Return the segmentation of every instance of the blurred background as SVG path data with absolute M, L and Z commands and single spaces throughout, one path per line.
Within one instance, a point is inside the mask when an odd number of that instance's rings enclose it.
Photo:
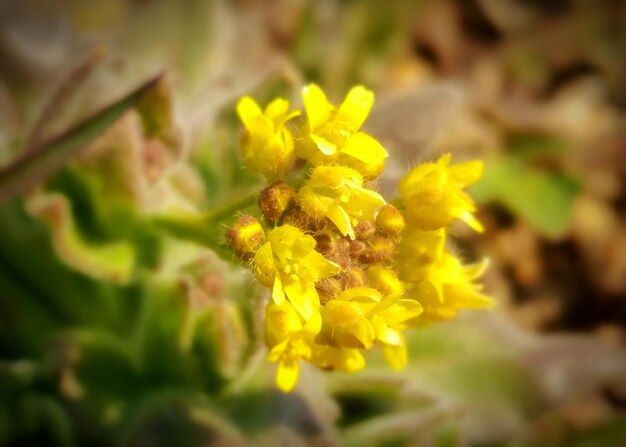
M 0 362 L 0 446 L 257 446 L 626 446 L 626 4 L 618 0 L 387 0 L 164 1 L 160 0 L 0 0 L 0 167 Z M 379 187 L 390 199 L 398 180 L 411 166 L 449 151 L 457 161 L 479 158 L 487 163 L 484 178 L 469 191 L 479 204 L 485 234 L 475 235 L 461 225 L 453 227 L 455 249 L 467 262 L 486 256 L 491 260 L 484 287 L 499 303 L 494 311 L 467 313 L 456 320 L 409 333 L 410 363 L 401 373 L 391 372 L 375 354 L 363 372 L 351 375 L 305 369 L 295 393 L 284 395 L 273 389 L 274 366 L 266 363 L 262 339 L 263 295 L 243 269 L 223 260 L 195 239 L 159 225 L 159 216 L 213 209 L 259 188 L 263 181 L 242 169 L 238 154 L 239 125 L 233 109 L 238 97 L 249 93 L 262 102 L 281 94 L 300 106 L 299 89 L 308 82 L 318 82 L 336 104 L 355 83 L 375 90 L 378 99 L 365 127 L 392 153 Z M 202 234 L 219 242 L 227 222 Z M 147 95 L 119 100 L 142 85 Z M 21 156 L 30 161 L 29 169 L 9 165 Z

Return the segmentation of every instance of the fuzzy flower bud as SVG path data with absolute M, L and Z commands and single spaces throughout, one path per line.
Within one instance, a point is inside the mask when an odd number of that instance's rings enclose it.
M 278 181 L 264 189 L 259 196 L 258 205 L 265 219 L 272 223 L 278 222 L 285 212 L 294 202 L 295 193 L 291 187 L 284 182 Z
M 226 239 L 237 255 L 242 259 L 247 260 L 251 258 L 256 250 L 265 242 L 265 233 L 259 221 L 251 215 L 241 215 L 236 220 L 226 231 Z
M 378 263 L 390 259 L 394 252 L 395 246 L 395 242 L 391 239 L 380 236 L 375 237 L 370 239 L 365 249 L 359 256 L 359 260 L 364 263 L 369 264 Z
M 394 296 L 399 297 L 403 295 L 404 291 L 404 287 L 398 278 L 397 274 L 394 270 L 377 265 L 373 265 L 368 268 L 366 272 L 371 285 L 380 292 L 384 296 Z
M 376 218 L 376 228 L 383 234 L 391 237 L 396 236 L 401 233 L 405 226 L 405 222 L 404 218 L 398 209 L 394 206 L 390 204 L 387 204 L 380 209 Z

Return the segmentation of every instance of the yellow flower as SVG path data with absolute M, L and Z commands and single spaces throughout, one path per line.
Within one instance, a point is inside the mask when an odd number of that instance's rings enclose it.
M 300 189 L 297 199 L 300 206 L 308 214 L 317 218 L 326 217 L 335 224 L 342 235 L 355 239 L 355 233 L 354 228 L 360 220 L 374 220 L 377 211 L 386 204 L 381 195 L 374 191 L 362 187 L 363 177 L 356 171 L 347 167 L 334 165 L 336 166 L 319 166 L 314 168 L 306 184 Z
M 299 110 L 289 113 L 289 102 L 281 98 L 276 99 L 269 104 L 263 112 L 259 106 L 251 97 L 245 96 L 237 103 L 237 112 L 246 129 L 241 146 L 244 161 L 248 168 L 262 174 L 270 181 L 282 178 L 293 162 L 295 156 L 294 151 L 294 144 L 292 135 L 285 125 L 288 120 L 300 114 Z
M 326 259 L 319 253 L 315 251 L 316 240 L 311 236 L 307 235 L 295 227 L 288 225 L 284 225 L 271 230 L 267 235 L 267 241 L 257 252 L 254 258 L 254 268 L 260 281 L 265 285 L 272 288 L 272 299 L 276 305 L 280 305 L 287 299 L 301 316 L 306 320 L 312 317 L 319 309 L 319 299 L 315 284 L 318 280 L 332 276 L 338 273 L 340 269 L 338 265 Z
M 360 85 L 352 88 L 339 108 L 335 108 L 328 100 L 322 90 L 316 84 L 311 84 L 303 88 L 302 96 L 307 115 L 309 138 L 305 139 L 299 147 L 299 155 L 315 165 L 337 162 L 355 169 L 369 179 L 379 175 L 384 165 L 384 160 L 388 155 L 385 149 L 373 138 L 359 131 L 373 104 L 374 94 Z
M 462 189 L 476 181 L 482 174 L 483 164 L 478 161 L 473 161 L 462 163 L 452 166 L 448 166 L 451 159 L 451 154 L 445 154 L 435 163 L 424 163 L 416 167 L 406 175 L 399 185 L 399 190 L 406 212 L 409 223 L 424 230 L 434 230 L 448 226 L 455 217 L 464 221 L 476 231 L 483 232 L 482 226 L 472 214 L 476 209 L 472 200 Z
M 438 230 L 428 231 L 412 228 L 407 228 L 396 247 L 396 252 L 394 258 L 396 266 L 400 279 L 404 281 L 417 282 L 424 278 L 429 267 L 442 256 L 444 249 L 446 231 L 442 228 Z
M 268 354 L 268 360 L 272 362 L 279 362 L 275 381 L 278 388 L 285 392 L 291 391 L 297 382 L 299 374 L 299 364 L 301 360 L 311 360 L 311 347 L 313 343 L 313 337 L 319 332 L 321 325 L 319 312 L 314 313 L 306 322 L 288 301 L 283 301 L 280 305 L 270 302 L 266 307 L 265 330 L 265 341 L 270 350 Z
M 264 111 L 248 96 L 240 100 L 237 111 L 246 129 L 242 144 L 243 156 L 248 167 L 262 173 L 271 183 L 261 192 L 258 203 L 264 224 L 247 215 L 241 217 L 227 230 L 226 239 L 242 260 L 247 261 L 261 283 L 272 291 L 266 310 L 264 333 L 269 361 L 277 363 L 276 386 L 284 392 L 292 391 L 297 382 L 302 360 L 325 370 L 355 372 L 365 367 L 365 351 L 379 345 L 386 361 L 394 369 L 402 368 L 407 362 L 405 330 L 453 318 L 460 310 L 491 307 L 494 301 L 482 292 L 478 279 L 485 267 L 485 262 L 467 266 L 445 248 L 448 227 L 454 219 L 460 219 L 479 232 L 483 228 L 474 216 L 475 204 L 463 189 L 477 180 L 483 171 L 482 163 L 476 161 L 450 165 L 451 156 L 447 154 L 432 163 L 425 163 L 411 170 L 399 185 L 400 198 L 392 205 L 386 203 L 382 196 L 371 188 L 371 180 L 381 173 L 387 153 L 377 141 L 360 130 L 373 104 L 374 94 L 361 86 L 353 87 L 339 107 L 332 105 L 318 86 L 310 84 L 301 91 L 308 122 L 294 139 L 285 123 L 300 112 L 289 112 L 289 103 L 283 99 L 272 101 Z M 303 176 L 284 179 L 297 156 L 308 163 L 299 163 Z M 276 227 L 265 233 L 267 225 Z
M 381 343 L 385 360 L 393 369 L 397 370 L 403 368 L 407 362 L 406 343 L 403 332 L 408 326 L 408 322 L 413 319 L 418 318 L 423 311 L 422 305 L 417 301 L 410 299 L 401 299 L 393 300 L 387 299 L 389 303 L 385 309 L 386 302 L 383 302 L 377 311 L 372 320 L 377 332 L 377 340 Z
M 422 281 L 413 285 L 409 290 L 408 295 L 422 304 L 424 312 L 410 322 L 412 326 L 422 326 L 436 322 L 452 319 L 456 316 L 459 310 L 466 309 L 479 309 L 491 307 L 495 304 L 494 300 L 481 292 L 482 286 L 475 282 L 483 273 L 487 265 L 486 261 L 466 266 L 462 265 L 456 257 L 448 253 L 444 253 L 442 259 L 432 267 L 427 277 Z
M 401 331 L 405 329 L 407 321 L 416 317 L 423 311 L 420 303 L 411 299 L 400 299 L 395 293 L 383 298 L 378 290 L 366 287 L 357 287 L 345 290 L 326 304 L 322 310 L 322 328 L 315 341 L 320 344 L 324 344 L 338 348 L 359 348 L 370 349 L 376 340 L 383 346 L 383 350 L 388 351 L 393 355 L 386 355 L 391 366 L 395 368 L 401 368 L 406 360 L 405 340 Z
M 345 289 L 336 298 L 329 301 L 322 309 L 323 328 L 318 337 L 318 342 L 338 347 L 359 348 L 371 349 L 376 337 L 376 332 L 370 320 L 370 313 L 382 300 L 381 294 L 375 289 L 364 287 Z

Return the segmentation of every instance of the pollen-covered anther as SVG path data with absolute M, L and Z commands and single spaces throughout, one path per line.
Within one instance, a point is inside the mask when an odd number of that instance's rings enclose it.
M 387 237 L 378 236 L 371 239 L 368 243 L 364 251 L 359 255 L 358 260 L 366 264 L 372 264 L 381 262 L 390 259 L 394 252 L 395 246 L 395 242 Z
M 283 181 L 277 181 L 263 190 L 260 194 L 258 201 L 258 205 L 264 218 L 271 223 L 277 223 L 288 208 L 294 204 L 295 191 Z
M 394 206 L 390 204 L 387 204 L 380 209 L 376 218 L 376 229 L 381 233 L 387 236 L 393 237 L 399 235 L 406 225 L 405 220 L 400 211 Z
M 226 231 L 226 239 L 237 255 L 245 260 L 251 259 L 254 253 L 265 241 L 265 233 L 259 221 L 254 217 L 250 215 L 240 215 L 235 221 Z

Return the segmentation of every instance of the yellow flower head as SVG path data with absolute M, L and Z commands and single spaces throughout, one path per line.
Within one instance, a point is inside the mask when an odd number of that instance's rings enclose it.
M 297 382 L 302 360 L 325 370 L 354 372 L 366 367 L 364 352 L 379 346 L 392 369 L 400 369 L 407 363 L 406 330 L 455 317 L 460 309 L 492 307 L 493 300 L 482 293 L 478 279 L 486 264 L 464 266 L 446 247 L 447 227 L 456 217 L 481 232 L 483 228 L 474 216 L 475 204 L 462 189 L 479 179 L 483 163 L 469 162 L 451 166 L 449 153 L 433 163 L 425 163 L 411 170 L 399 185 L 400 199 L 389 205 L 367 182 L 380 174 L 387 152 L 377 141 L 360 131 L 374 101 L 373 93 L 361 86 L 353 87 L 339 107 L 332 105 L 318 86 L 311 84 L 302 91 L 307 123 L 294 139 L 284 123 L 299 113 L 289 113 L 289 103 L 281 98 L 274 101 L 263 111 L 250 97 L 243 97 L 236 108 L 246 129 L 242 147 L 246 164 L 273 182 L 260 193 L 258 205 L 262 220 L 244 214 L 227 230 L 226 239 L 242 260 L 247 261 L 261 283 L 273 291 L 266 309 L 264 335 L 269 361 L 277 363 L 276 386 L 284 392 L 292 391 Z M 302 176 L 284 176 L 292 165 L 301 170 Z M 295 155 L 308 162 L 294 164 Z
M 301 113 L 298 111 L 289 112 L 289 102 L 281 98 L 276 99 L 269 104 L 263 112 L 259 106 L 251 97 L 245 96 L 237 103 L 237 112 L 246 130 L 242 142 L 241 147 L 244 161 L 248 168 L 262 174 L 270 181 L 284 177 L 287 170 L 292 164 L 295 156 L 294 149 L 293 136 L 284 123 Z
M 335 275 L 341 269 L 338 265 L 326 259 L 319 253 L 315 251 L 316 242 L 313 237 L 290 225 L 284 225 L 271 230 L 267 235 L 267 241 L 257 252 L 254 258 L 254 268 L 260 281 L 265 285 L 272 288 L 272 299 L 276 305 L 280 305 L 287 299 L 301 316 L 307 321 L 319 310 L 319 298 L 315 286 L 315 281 Z
M 407 217 L 411 225 L 426 230 L 434 230 L 446 227 L 456 218 L 463 220 L 476 231 L 483 232 L 482 226 L 472 214 L 476 209 L 472 199 L 461 189 L 473 183 L 482 175 L 483 165 L 480 161 L 473 161 L 462 163 L 452 166 L 448 166 L 451 158 L 451 154 L 444 154 L 436 163 L 424 163 L 416 167 L 406 175 L 399 185 L 399 192 L 406 210 Z
M 421 326 L 454 318 L 460 309 L 477 309 L 488 308 L 494 306 L 494 300 L 481 292 L 482 285 L 475 283 L 485 270 L 487 265 L 486 261 L 466 266 L 463 266 L 457 258 L 449 253 L 444 253 L 441 259 L 430 268 L 427 276 L 421 281 L 413 285 L 409 292 L 409 296 L 420 302 L 424 308 L 424 312 L 412 321 L 412 325 Z
M 355 169 L 369 179 L 379 175 L 384 165 L 384 160 L 388 155 L 385 149 L 373 138 L 359 131 L 373 104 L 374 94 L 360 85 L 352 88 L 341 105 L 337 108 L 330 103 L 322 90 L 315 83 L 304 87 L 302 92 L 303 100 L 307 115 L 309 136 L 299 147 L 299 155 L 314 165 L 326 164 L 336 162 Z
M 344 236 L 348 235 L 351 239 L 355 238 L 354 226 L 356 226 L 359 220 L 374 220 L 377 211 L 386 204 L 381 195 L 374 191 L 362 187 L 363 177 L 356 171 L 347 167 L 334 165 L 335 166 L 319 166 L 314 168 L 307 182 L 299 191 L 297 200 L 299 204 L 306 213 L 317 218 L 325 217 L 332 221 Z

